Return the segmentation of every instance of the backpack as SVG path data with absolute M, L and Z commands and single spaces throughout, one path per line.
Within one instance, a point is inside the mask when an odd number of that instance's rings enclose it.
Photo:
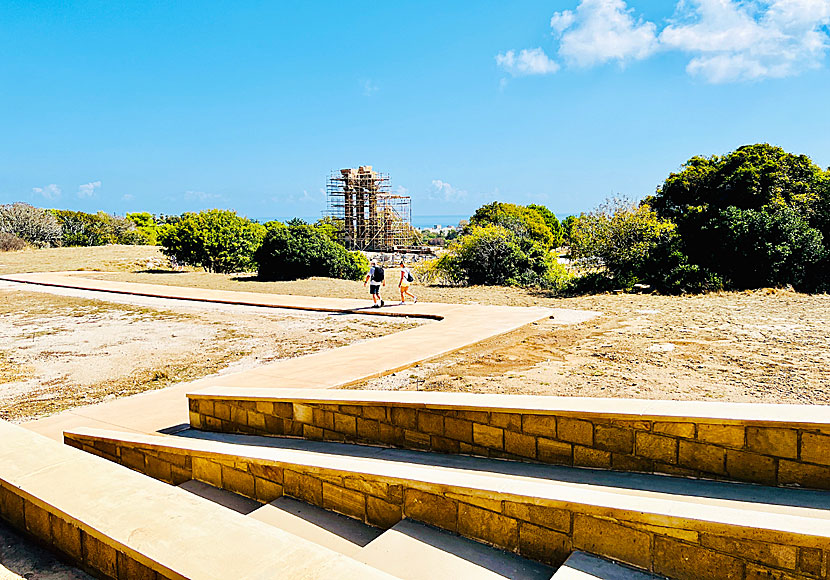
M 411 282 L 410 283 L 414 281 L 414 278 L 410 270 L 407 269 L 406 274 L 406 278 L 407 282 Z
M 383 282 L 385 276 L 384 269 L 380 266 L 375 266 L 373 272 L 372 280 L 375 282 Z

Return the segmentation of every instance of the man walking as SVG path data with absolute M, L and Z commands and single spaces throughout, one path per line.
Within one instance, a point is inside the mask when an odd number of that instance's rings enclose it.
M 373 307 L 378 308 L 384 306 L 385 302 L 381 299 L 380 292 L 381 285 L 385 286 L 385 277 L 383 268 L 377 264 L 376 260 L 372 260 L 370 264 L 370 268 L 364 280 L 364 288 L 368 282 L 369 284 L 369 288 L 373 301 Z

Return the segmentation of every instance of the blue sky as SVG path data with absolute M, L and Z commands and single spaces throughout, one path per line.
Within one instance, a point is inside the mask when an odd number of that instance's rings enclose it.
M 410 193 L 415 215 L 468 214 L 492 200 L 545 204 L 560 216 L 590 210 L 612 194 L 641 199 L 693 154 L 722 154 L 746 143 L 769 142 L 809 156 L 822 167 L 830 166 L 830 76 L 828 68 L 830 0 L 612 0 L 436 2 L 47 2 L 0 2 L 0 203 L 21 202 L 87 211 L 176 213 L 213 207 L 231 208 L 250 216 L 317 216 L 325 205 L 322 191 L 329 171 L 367 163 L 391 174 L 393 186 Z

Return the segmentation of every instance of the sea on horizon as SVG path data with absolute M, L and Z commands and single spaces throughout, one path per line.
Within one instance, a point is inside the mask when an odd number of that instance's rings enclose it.
M 412 217 L 412 226 L 418 228 L 430 228 L 440 224 L 442 227 L 451 226 L 456 226 L 462 220 L 468 220 L 470 216 L 463 214 L 450 214 L 446 215 L 416 215 Z M 275 220 L 283 222 L 287 221 L 295 217 L 299 218 L 309 223 L 315 223 L 321 216 L 301 216 L 283 216 L 253 217 L 252 219 L 260 223 Z

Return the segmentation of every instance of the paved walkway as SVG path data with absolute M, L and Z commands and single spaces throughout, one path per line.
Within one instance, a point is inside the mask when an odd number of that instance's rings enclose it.
M 235 374 L 207 377 L 200 380 L 92 406 L 75 408 L 53 416 L 24 424 L 27 428 L 56 439 L 61 439 L 63 430 L 83 426 L 125 430 L 149 433 L 188 422 L 186 393 L 195 389 L 217 385 L 226 387 L 333 388 L 346 386 L 367 379 L 392 373 L 421 362 L 442 356 L 470 345 L 514 330 L 532 322 L 552 317 L 555 324 L 567 325 L 585 322 L 598 314 L 593 312 L 564 309 L 430 303 L 409 304 L 378 309 L 366 308 L 366 300 L 359 300 L 227 291 L 85 279 L 82 272 L 5 275 L 0 280 L 13 282 L 100 292 L 102 300 L 111 293 L 182 300 L 355 314 L 404 316 L 437 320 L 412 329 L 335 349 L 280 361 Z

